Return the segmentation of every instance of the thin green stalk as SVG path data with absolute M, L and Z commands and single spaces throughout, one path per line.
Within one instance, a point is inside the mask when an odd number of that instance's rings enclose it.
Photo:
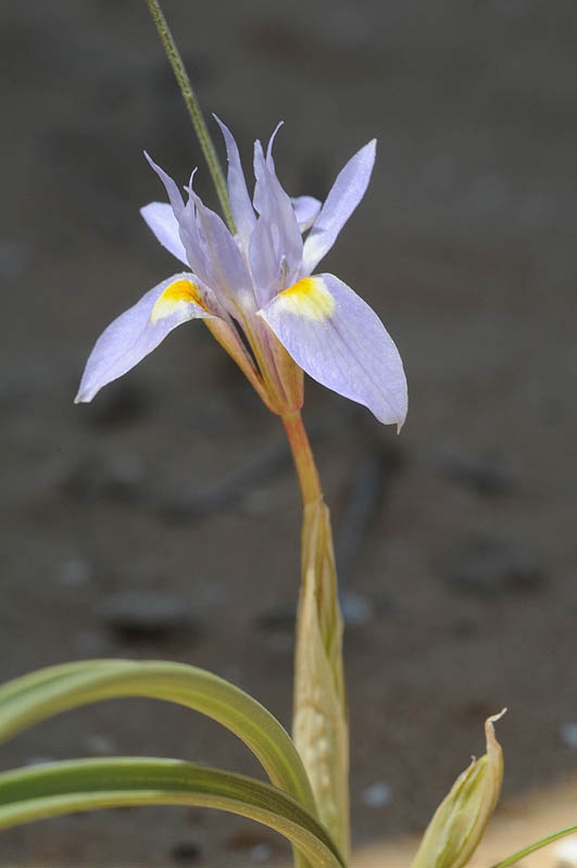
M 146 0 L 150 12 L 164 47 L 166 54 L 171 65 L 193 124 L 215 187 L 227 225 L 234 235 L 235 225 L 230 203 L 226 181 L 200 106 L 183 61 L 158 0 Z
M 575 824 L 552 833 L 525 847 L 493 866 L 493 868 L 512 868 L 519 863 L 519 861 L 534 852 L 554 842 L 559 839 L 577 831 L 577 824 Z

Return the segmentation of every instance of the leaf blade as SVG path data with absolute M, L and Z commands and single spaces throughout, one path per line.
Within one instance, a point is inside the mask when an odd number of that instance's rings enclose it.
M 82 705 L 103 700 L 134 696 L 174 702 L 209 716 L 239 737 L 258 758 L 273 783 L 294 797 L 312 813 L 316 815 L 316 805 L 305 770 L 291 738 L 278 721 L 259 703 L 239 688 L 204 670 L 184 664 L 157 661 L 96 660 L 51 667 L 13 681 L 0 687 L 0 743 L 47 718 Z
M 0 774 L 0 829 L 74 811 L 138 805 L 183 804 L 210 807 L 241 815 L 264 824 L 285 836 L 310 863 L 321 868 L 344 868 L 344 863 L 325 829 L 300 803 L 277 788 L 249 777 L 178 760 L 129 758 L 114 758 L 56 762 L 33 768 L 26 768 Z

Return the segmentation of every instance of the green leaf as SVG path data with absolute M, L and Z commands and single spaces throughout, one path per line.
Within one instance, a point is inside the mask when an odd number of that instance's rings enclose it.
M 244 776 L 177 760 L 160 759 L 118 758 L 58 762 L 0 774 L 0 829 L 70 812 L 126 806 L 172 804 L 212 807 L 240 815 L 258 821 L 284 835 L 315 868 L 344 868 L 344 864 L 327 832 L 302 805 L 275 787 Z
M 97 660 L 50 667 L 14 680 L 0 687 L 0 742 L 5 741 L 25 729 L 61 712 L 101 700 L 128 697 L 143 697 L 174 702 L 205 714 L 230 730 L 249 747 L 262 764 L 273 784 L 291 795 L 316 817 L 317 809 L 308 778 L 299 755 L 290 737 L 278 721 L 259 703 L 243 691 L 209 672 L 185 664 L 151 661 Z

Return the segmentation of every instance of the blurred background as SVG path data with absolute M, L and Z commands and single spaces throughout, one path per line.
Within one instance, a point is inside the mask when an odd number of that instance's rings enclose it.
M 576 14 L 573 0 L 295 0 L 291 3 L 166 0 L 167 13 L 206 112 L 216 112 L 234 130 L 248 171 L 252 144 L 286 121 L 276 143 L 277 170 L 289 193 L 325 196 L 340 167 L 368 139 L 378 137 L 378 161 L 368 193 L 323 266 L 345 280 L 376 308 L 399 346 L 409 378 L 411 412 L 400 437 L 345 401 L 309 383 L 305 410 L 335 524 L 343 590 L 352 733 L 352 807 L 357 844 L 420 829 L 472 753 L 482 753 L 482 720 L 508 705 L 498 733 L 506 755 L 505 801 L 574 772 L 577 765 L 575 459 L 575 327 L 577 96 Z M 139 206 L 165 195 L 141 154 L 145 148 L 182 184 L 201 159 L 185 111 L 143 0 L 32 0 L 1 4 L 0 40 L 3 143 L 0 246 L 1 462 L 0 674 L 3 680 L 52 663 L 102 656 L 173 659 L 208 667 L 254 694 L 289 726 L 292 640 L 298 580 L 300 504 L 281 430 L 199 322 L 180 329 L 140 367 L 85 407 L 71 404 L 84 363 L 99 331 L 146 290 L 180 268 L 154 240 L 138 214 Z M 238 818 L 182 809 L 146 810 L 69 817 L 2 834 L 0 862 L 12 865 L 152 866 L 274 863 L 287 855 L 279 838 Z M 257 772 L 249 757 L 224 731 L 186 711 L 136 700 L 99 705 L 40 726 L 2 749 L 3 767 L 51 758 L 121 754 L 169 755 Z M 198 187 L 214 204 L 205 168 L 200 164 Z

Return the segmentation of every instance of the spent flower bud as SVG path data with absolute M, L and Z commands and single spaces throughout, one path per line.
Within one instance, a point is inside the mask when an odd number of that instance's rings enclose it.
M 503 775 L 503 757 L 501 748 L 496 739 L 493 724 L 506 712 L 504 708 L 499 714 L 488 718 L 485 723 L 485 729 L 487 752 L 478 760 L 473 759 L 469 767 L 458 777 L 449 793 L 438 807 L 426 831 L 411 868 L 461 868 L 468 862 L 479 843 L 496 806 L 500 794 Z

